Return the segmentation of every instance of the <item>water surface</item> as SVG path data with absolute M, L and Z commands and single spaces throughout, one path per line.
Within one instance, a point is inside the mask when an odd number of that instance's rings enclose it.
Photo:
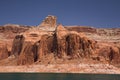
M 118 74 L 79 74 L 65 73 L 0 73 L 0 80 L 120 80 L 120 75 Z

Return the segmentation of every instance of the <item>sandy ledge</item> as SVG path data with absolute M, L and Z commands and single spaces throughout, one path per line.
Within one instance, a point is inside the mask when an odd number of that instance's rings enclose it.
M 107 64 L 85 64 L 81 63 L 83 64 L 56 64 L 40 65 L 35 65 L 19 66 L 0 66 L 0 70 L 1 74 L 3 72 L 25 72 L 25 73 L 27 72 L 32 73 L 36 72 L 47 73 L 95 73 L 99 74 L 97 73 L 102 74 L 102 73 L 107 74 L 120 74 L 120 69 L 111 65 Z

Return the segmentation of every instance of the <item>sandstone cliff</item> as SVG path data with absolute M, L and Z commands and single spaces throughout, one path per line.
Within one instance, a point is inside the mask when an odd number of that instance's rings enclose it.
M 53 53 L 54 55 L 59 57 L 62 58 L 66 56 L 70 56 L 72 58 L 81 58 L 88 57 L 93 54 L 94 50 L 94 41 L 92 41 L 85 37 L 80 36 L 80 34 L 76 32 L 71 31 L 73 32 L 68 31 L 61 25 L 59 25 L 56 29 L 56 31 L 51 33 L 54 33 L 50 35 L 50 34 L 46 32 L 45 34 L 41 32 L 40 31 L 38 35 L 35 31 L 34 35 L 35 34 L 39 36 L 28 36 L 31 34 L 27 34 L 27 37 L 26 34 L 19 35 L 18 34 L 14 40 L 13 44 L 12 53 L 13 54 L 18 58 L 18 64 L 30 64 L 39 60 L 43 57 L 48 54 L 52 54 Z M 31 39 L 33 38 L 36 37 L 37 39 L 38 40 Z M 40 35 L 41 34 L 43 35 Z
M 120 37 L 119 35 L 120 29 L 98 29 L 98 28 L 78 26 L 74 27 L 68 27 L 64 26 L 61 24 L 57 24 L 57 18 L 54 16 L 49 16 L 45 18 L 41 24 L 35 27 L 21 27 L 17 25 L 7 25 L 0 27 L 0 34 L 3 34 L 0 36 L 2 39 L 0 49 L 0 59 L 4 59 L 14 55 L 15 57 L 14 61 L 15 60 L 18 66 L 19 65 L 46 63 L 48 64 L 53 63 L 59 63 L 60 60 L 63 60 L 62 64 L 63 63 L 64 63 L 66 59 L 68 64 L 70 62 L 73 60 L 73 62 L 76 58 L 79 63 L 82 59 L 83 63 L 85 58 L 89 63 L 89 59 L 91 61 L 90 63 L 95 62 L 93 61 L 106 63 L 113 64 L 119 64 L 120 62 Z M 11 62 L 9 61 L 8 61 L 9 63 Z M 8 36 L 5 35 L 7 34 Z
M 53 28 L 55 28 L 54 31 L 46 31 L 42 29 L 42 30 L 37 27 L 38 28 L 31 29 L 21 34 L 16 36 L 13 42 L 12 53 L 13 54 L 15 55 L 18 60 L 17 60 L 18 65 L 29 64 L 31 64 L 37 61 L 39 61 L 46 55 L 51 54 L 55 54 L 53 55 L 59 58 L 68 58 L 66 57 L 75 58 L 82 58 L 89 57 L 93 54 L 94 54 L 95 45 L 95 41 L 93 41 L 89 39 L 83 35 L 80 34 L 74 31 L 69 31 L 62 26 L 61 24 L 57 25 L 54 24 L 54 22 L 52 23 L 46 23 L 46 18 L 43 26 L 42 24 L 42 28 L 44 26 L 46 30 L 46 27 L 50 27 L 45 25 L 51 25 L 58 26 Z M 48 22 L 50 21 L 48 20 L 52 18 L 49 16 L 47 18 Z M 56 17 L 55 19 L 53 21 L 56 21 Z M 43 25 L 43 22 L 42 23 Z M 40 30 L 37 30 L 38 29 Z
M 96 51 L 95 49 L 96 55 L 92 55 L 94 56 L 92 58 L 100 61 L 107 62 L 113 64 L 119 64 L 120 62 L 120 58 L 119 60 L 120 56 L 120 34 L 119 36 L 120 32 L 120 28 L 107 28 L 109 29 L 105 28 L 97 28 L 82 26 L 75 26 L 71 27 L 67 27 L 65 28 L 71 31 L 75 31 L 80 32 L 78 33 L 84 32 L 89 39 L 93 39 L 94 40 L 97 42 L 95 46 L 96 46 Z
M 3 59 L 8 58 L 6 57 L 10 56 L 10 54 L 7 48 L 7 45 L 3 43 L 0 42 L 0 60 Z
M 6 25 L 0 26 L 0 60 L 3 59 L 8 58 L 11 54 L 12 44 L 14 37 L 15 39 L 16 34 L 17 34 L 27 31 L 30 27 L 18 25 L 8 24 Z

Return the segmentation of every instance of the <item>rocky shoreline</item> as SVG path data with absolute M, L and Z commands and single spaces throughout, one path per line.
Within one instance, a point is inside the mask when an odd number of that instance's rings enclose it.
M 16 66 L 0 66 L 0 72 L 2 73 L 6 73 L 7 71 L 7 73 L 11 72 L 9 73 L 17 72 L 22 73 L 20 72 L 29 73 L 85 73 L 100 74 L 120 74 L 120 69 L 111 65 L 107 64 L 87 64 L 81 63 L 83 64 L 54 64 L 42 65 L 44 64 L 40 65 L 32 65 Z

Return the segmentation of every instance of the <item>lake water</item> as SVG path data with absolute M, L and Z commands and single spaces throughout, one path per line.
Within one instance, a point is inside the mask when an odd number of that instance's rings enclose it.
M 0 80 L 120 80 L 120 75 L 118 74 L 74 74 L 70 73 L 72 74 L 68 73 L 0 73 Z

